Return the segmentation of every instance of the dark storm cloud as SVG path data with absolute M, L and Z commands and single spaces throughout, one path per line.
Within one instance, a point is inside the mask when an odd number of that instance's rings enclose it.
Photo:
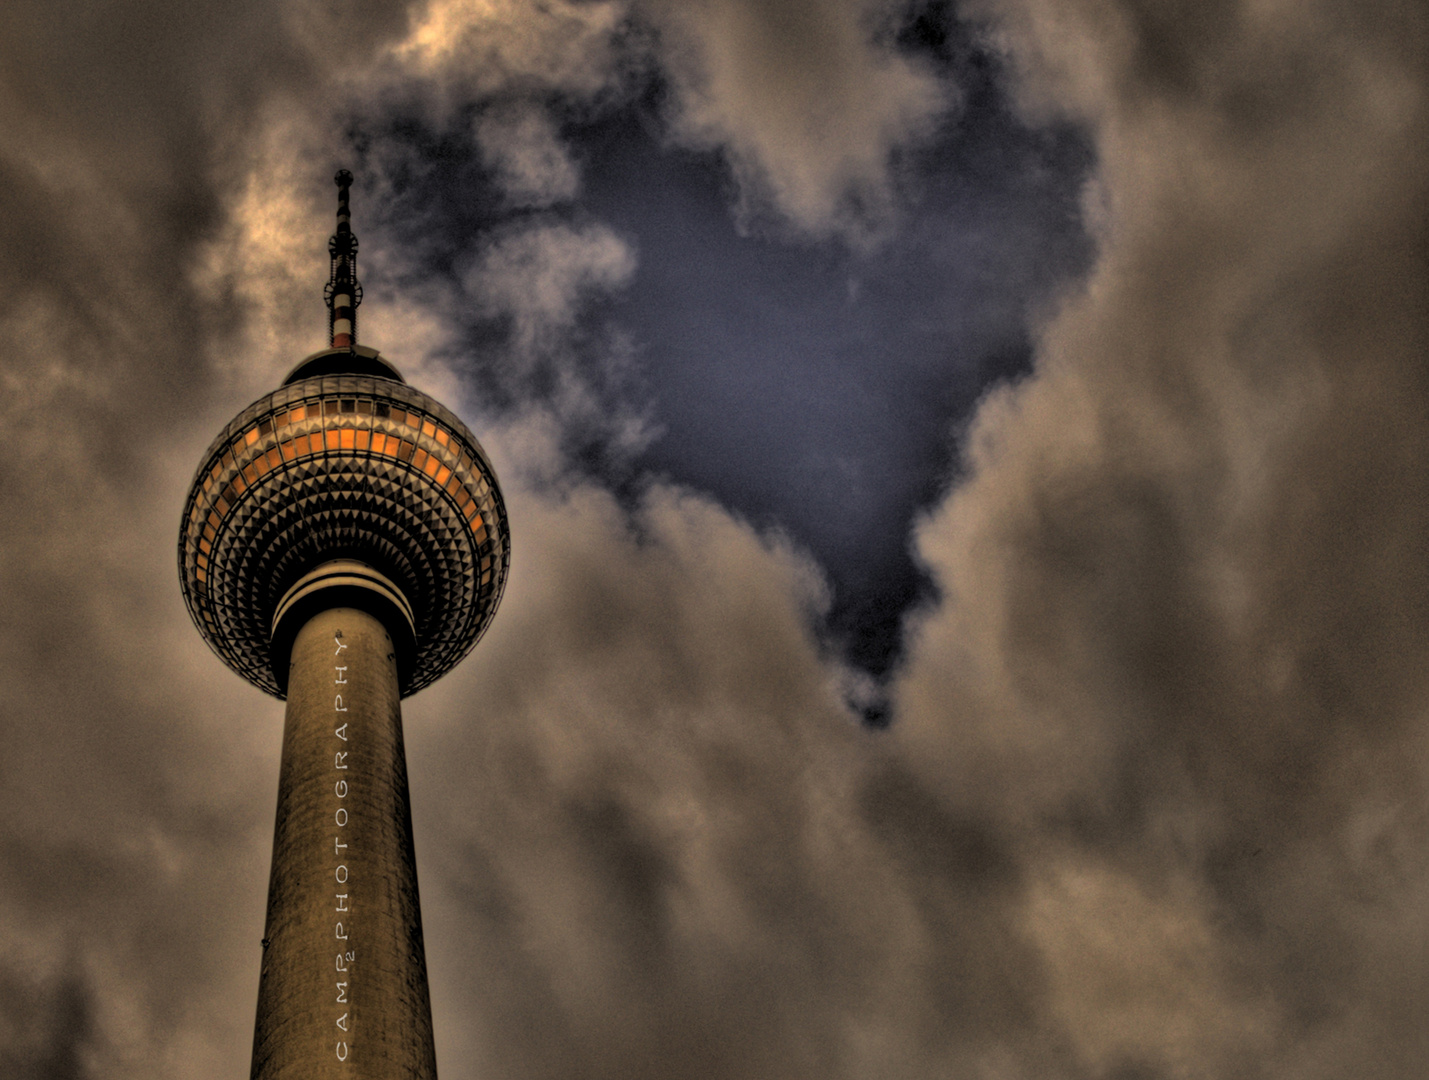
M 1425 897 L 1424 576 L 1424 24 L 1413 9 L 1230 5 L 1215 18 L 1176 5 L 1024 3 L 979 12 L 1016 69 L 1029 116 L 1070 115 L 1096 138 L 1099 171 L 1084 201 L 1100 250 L 1085 286 L 1040 330 L 1036 372 L 986 400 L 967 438 L 969 473 L 917 536 L 943 594 L 917 621 L 891 738 L 861 730 L 843 703 L 867 689 L 821 649 L 815 629 L 830 600 L 819 569 L 787 538 L 669 484 L 650 482 L 632 506 L 568 470 L 561 411 L 539 401 L 478 426 L 506 485 L 517 555 L 502 612 L 470 660 L 407 706 L 414 812 L 443 1076 L 772 1077 L 1408 1077 L 1420 1028 Z M 579 305 L 627 280 L 633 255 L 605 226 L 545 216 L 580 190 L 547 100 L 597 101 L 654 54 L 681 97 L 672 134 L 729 155 L 744 202 L 807 234 L 861 238 L 898 220 L 889 162 L 947 108 L 947 92 L 890 47 L 880 5 L 695 6 L 493 3 L 433 3 L 412 20 L 350 12 L 353 51 L 332 58 L 333 18 L 225 9 L 222 36 L 201 9 L 92 9 L 112 56 L 88 29 L 19 12 L 4 69 L 5 307 L 0 667 L 7 675 L 0 722 L 0 1062 L 20 1075 L 241 1076 L 250 1044 L 281 710 L 222 670 L 189 625 L 173 581 L 173 532 L 185 485 L 210 433 L 308 348 L 329 214 L 333 116 L 372 117 L 408 98 L 471 129 L 495 178 L 532 220 L 461 254 L 468 278 L 541 348 L 561 355 Z M 457 295 L 390 261 L 363 328 L 420 385 L 456 403 L 468 397 L 451 358 Z M 396 144 L 366 147 L 373 204 L 403 175 Z M 817 130 L 803 112 L 823 72 L 849 123 Z M 401 258 L 379 226 L 363 258 Z
M 1160 4 L 1013 5 L 986 9 L 1025 73 L 1022 89 L 1031 109 L 1068 108 L 1096 130 L 1104 220 L 1099 265 L 1044 333 L 1036 378 L 987 402 L 972 427 L 971 477 L 921 529 L 920 544 L 944 591 L 943 605 L 923 618 L 900 692 L 901 738 L 949 803 L 991 812 L 1036 851 L 1026 917 L 1052 982 L 1052 1005 L 1080 1062 L 1096 1073 L 1131 1065 L 1172 1075 L 1407 1076 L 1422 1057 L 1424 844 L 1426 585 L 1420 546 L 1429 509 L 1425 477 L 1425 118 L 1422 13 L 1390 5 L 1350 19 L 1329 6 L 1299 5 L 1294 14 L 1238 4 L 1218 15 Z
M 271 812 L 264 776 L 274 756 L 251 716 L 264 706 L 235 681 L 218 681 L 174 596 L 173 535 L 184 484 L 220 413 L 233 407 L 203 398 L 215 375 L 207 345 L 242 319 L 235 306 L 203 296 L 190 279 L 204 242 L 218 229 L 264 99 L 318 84 L 332 67 L 311 41 L 331 34 L 328 19 L 292 20 L 281 5 L 8 4 L 0 51 L 0 493 L 0 667 L 5 671 L 0 717 L 0 972 L 5 1018 L 0 1028 L 0 1071 L 17 1078 L 221 1074 L 251 1032 L 251 1002 L 231 1009 L 233 988 L 251 989 Z M 385 7 L 347 11 L 347 39 L 360 54 L 402 23 L 402 12 Z

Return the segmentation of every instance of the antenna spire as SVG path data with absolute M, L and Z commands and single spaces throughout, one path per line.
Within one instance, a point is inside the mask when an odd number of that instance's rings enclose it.
M 362 288 L 357 279 L 358 240 L 350 226 L 349 189 L 354 177 L 344 168 L 335 175 L 335 182 L 339 189 L 336 233 L 329 239 L 330 267 L 330 280 L 325 289 L 325 300 L 329 311 L 330 343 L 333 348 L 351 348 L 357 344 L 356 310 L 362 299 Z

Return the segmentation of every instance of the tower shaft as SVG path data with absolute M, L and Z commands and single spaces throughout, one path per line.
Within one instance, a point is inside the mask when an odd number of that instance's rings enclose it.
M 382 623 L 365 611 L 339 606 L 314 614 L 299 630 L 292 649 L 267 916 L 252 1065 L 254 1080 L 436 1078 L 435 1058 L 414 855 L 394 645 Z

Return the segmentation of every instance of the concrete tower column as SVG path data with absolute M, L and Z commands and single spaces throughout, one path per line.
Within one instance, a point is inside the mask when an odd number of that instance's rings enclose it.
M 319 611 L 303 624 L 292 644 L 273 855 L 252 1065 L 254 1080 L 291 1080 L 435 1078 L 436 1073 L 403 744 L 396 651 L 386 627 L 371 614 L 350 606 Z
M 333 344 L 300 360 L 279 388 L 253 402 L 224 427 L 202 457 L 185 502 L 179 533 L 178 568 L 185 602 L 198 630 L 224 663 L 249 683 L 287 702 L 273 854 L 251 1075 L 262 1080 L 435 1080 L 435 1064 L 399 702 L 441 678 L 475 646 L 495 615 L 509 570 L 510 542 L 506 511 L 494 469 L 477 439 L 456 415 L 408 383 L 379 351 L 356 344 L 356 311 L 362 296 L 348 200 L 353 176 L 338 172 L 339 203 L 326 294 Z

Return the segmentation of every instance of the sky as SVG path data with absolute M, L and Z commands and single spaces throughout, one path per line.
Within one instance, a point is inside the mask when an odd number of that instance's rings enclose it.
M 805 1080 L 1397 1080 L 1419 1075 L 1429 1047 L 1429 262 L 1429 17 L 1418 3 L 1310 0 L 435 0 L 413 3 L 10 2 L 0 50 L 0 1076 L 22 1079 L 243 1077 L 249 1067 L 283 708 L 227 670 L 188 621 L 175 571 L 179 514 L 194 468 L 220 427 L 327 340 L 322 294 L 338 167 L 350 167 L 364 287 L 359 336 L 466 421 L 493 459 L 511 517 L 512 574 L 491 630 L 461 666 L 403 705 L 439 1067 L 445 1080 Z

